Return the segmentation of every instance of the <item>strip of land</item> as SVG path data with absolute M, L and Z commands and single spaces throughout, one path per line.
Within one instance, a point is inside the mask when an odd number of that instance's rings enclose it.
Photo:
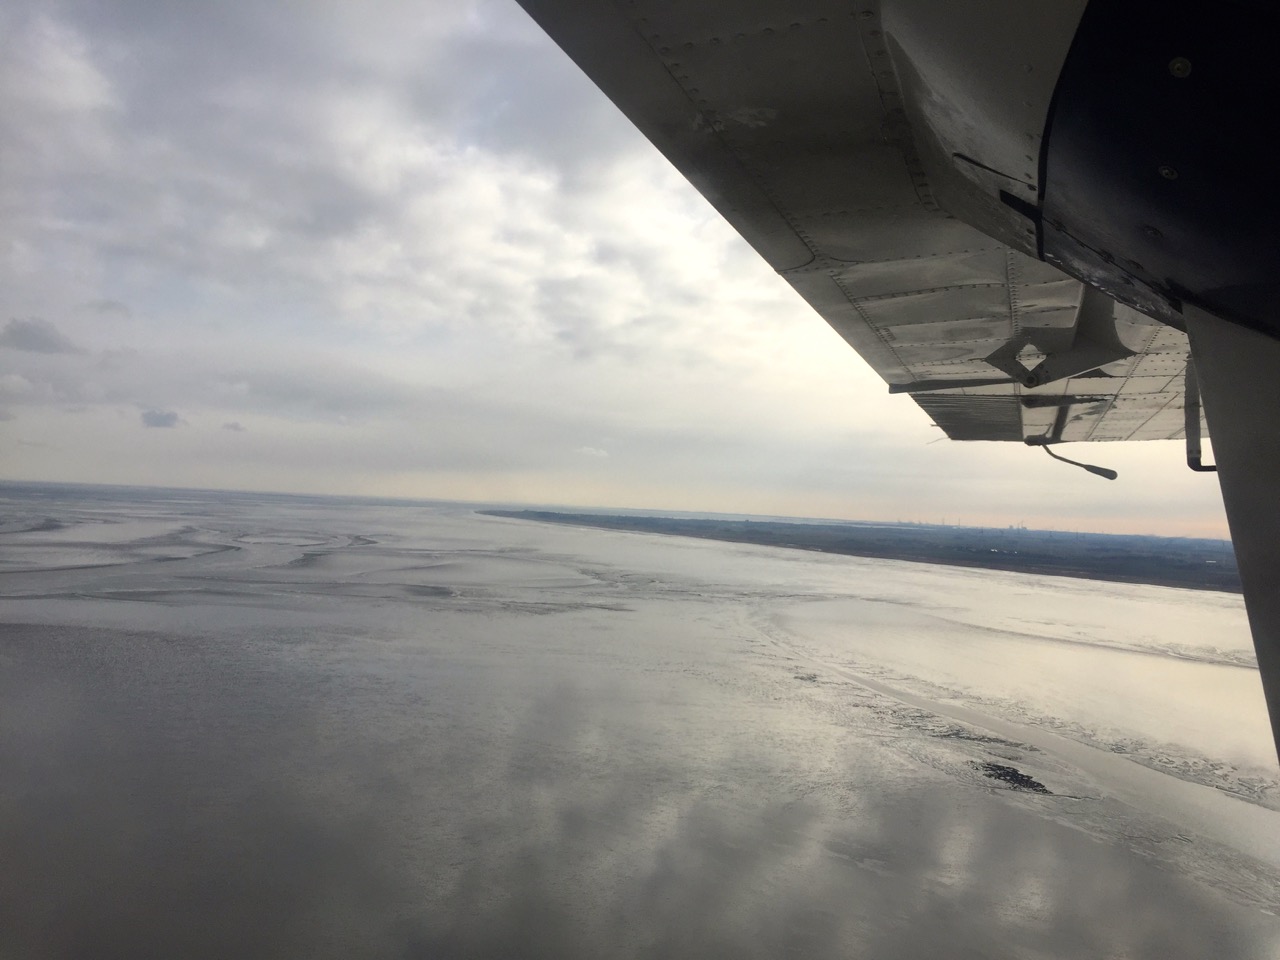
M 481 510 L 492 516 L 610 529 L 684 536 L 856 556 L 1023 572 L 1118 582 L 1137 583 L 1238 593 L 1241 589 L 1234 554 L 1223 541 L 1188 538 L 1173 538 L 912 524 L 678 518 L 655 516 L 569 513 L 534 510 Z

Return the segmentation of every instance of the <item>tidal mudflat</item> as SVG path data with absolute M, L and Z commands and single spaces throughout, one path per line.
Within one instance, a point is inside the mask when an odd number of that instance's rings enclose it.
M 0 502 L 0 956 L 786 957 L 1274 957 L 1280 950 L 1280 782 L 1238 595 L 952 568 L 484 517 L 463 506 L 160 491 L 2 486 Z

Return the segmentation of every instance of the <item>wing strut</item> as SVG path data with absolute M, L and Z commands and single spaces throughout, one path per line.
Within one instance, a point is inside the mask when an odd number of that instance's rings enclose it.
M 1217 464 L 1219 478 L 1274 735 L 1280 751 L 1280 509 L 1280 379 L 1274 373 L 1280 366 L 1280 340 L 1226 321 L 1186 304 L 1184 309 L 1198 381 Z

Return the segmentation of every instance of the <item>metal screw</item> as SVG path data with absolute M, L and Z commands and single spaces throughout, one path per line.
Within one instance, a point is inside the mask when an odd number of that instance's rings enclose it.
M 1191 72 L 1192 66 L 1190 61 L 1183 57 L 1176 57 L 1169 62 L 1168 68 L 1170 72 L 1174 77 L 1181 78 L 1185 78 L 1189 76 Z
M 1166 164 L 1159 166 L 1158 171 L 1161 176 L 1168 180 L 1176 180 L 1178 177 L 1178 170 Z

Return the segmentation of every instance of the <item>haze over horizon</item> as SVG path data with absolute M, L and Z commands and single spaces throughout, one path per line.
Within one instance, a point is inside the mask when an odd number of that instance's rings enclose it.
M 1068 446 L 1066 454 L 1120 470 L 1110 484 L 1015 444 L 933 443 L 941 434 L 909 398 L 889 396 L 883 382 L 753 253 L 512 2 L 405 2 L 164 8 L 143 2 L 13 2 L 0 13 L 0 199 L 0 478 L 882 520 L 949 520 L 960 524 L 1224 537 L 1227 531 L 1216 480 L 1186 471 L 1179 443 Z

